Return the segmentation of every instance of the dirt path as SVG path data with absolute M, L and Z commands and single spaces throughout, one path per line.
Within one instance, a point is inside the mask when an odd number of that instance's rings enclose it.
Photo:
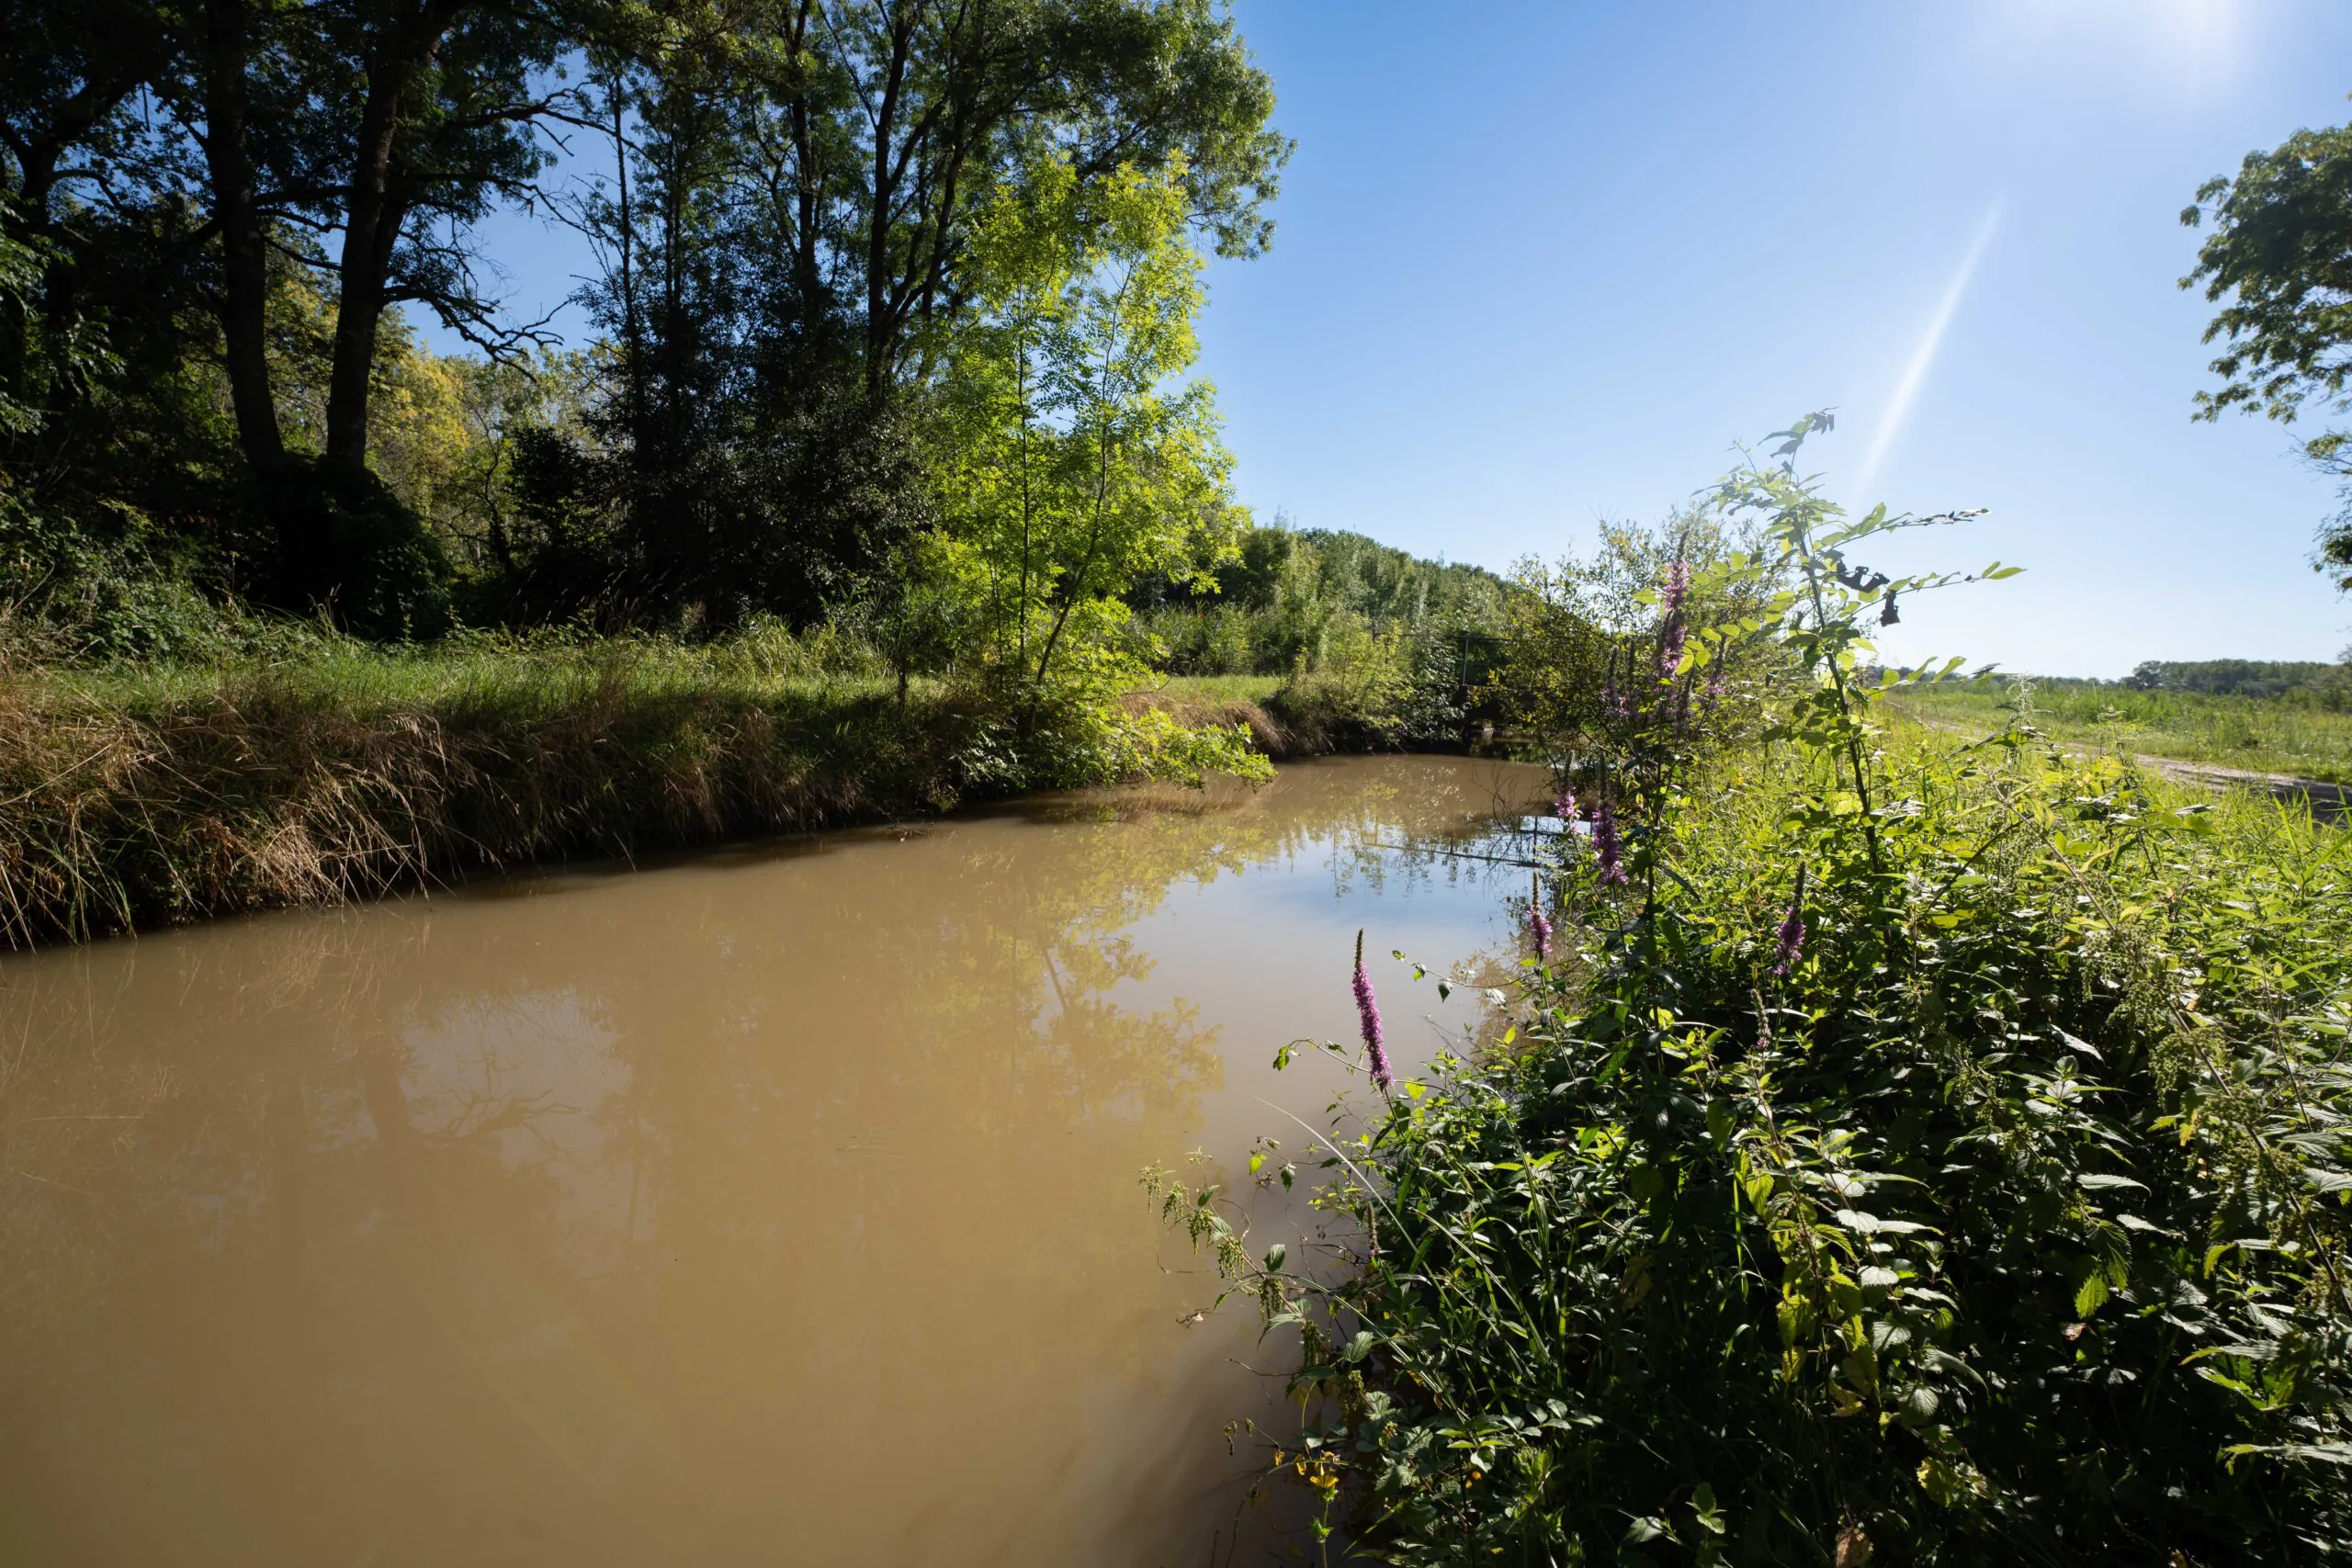
M 2279 799 L 2308 798 L 2315 815 L 2334 821 L 2352 813 L 2352 787 L 2311 779 L 2139 754 L 2134 759 L 2142 765 L 2173 779 L 2211 788 L 2238 788 L 2262 790 Z

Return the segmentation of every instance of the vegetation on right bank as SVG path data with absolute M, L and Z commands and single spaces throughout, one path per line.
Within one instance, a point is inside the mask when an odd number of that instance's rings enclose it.
M 1522 916 L 1530 952 L 1486 1044 L 1370 1100 L 1318 1145 L 1347 1247 L 1321 1259 L 1293 1238 L 1252 1238 L 1215 1186 L 1177 1189 L 1169 1206 L 1300 1354 L 1292 1384 L 1306 1416 L 1274 1463 L 1322 1498 L 1325 1543 L 1397 1563 L 2322 1562 L 2352 1550 L 2352 847 L 2299 808 L 2182 795 L 2114 757 L 2073 758 L 2012 726 L 1978 741 L 1891 725 L 1879 699 L 1935 671 L 1871 673 L 1865 633 L 1891 601 L 1955 579 L 1884 581 L 1857 558 L 1904 518 L 1843 519 L 1786 464 L 1815 422 L 1724 485 L 1711 514 L 1753 547 L 1664 559 L 1646 587 L 1645 659 L 1616 658 L 1596 721 L 1555 736 L 1569 832 Z M 1745 653 L 1763 673 L 1724 695 L 1725 728 L 1700 722 L 1715 671 Z
M 2020 713 L 2034 730 L 2069 746 L 2294 776 L 2338 784 L 2352 783 L 2352 665 L 2310 665 L 2285 680 L 2254 677 L 2236 689 L 2211 690 L 2195 681 L 2199 666 L 2171 667 L 2187 678 L 2166 679 L 2160 666 L 2146 682 L 2007 677 L 1941 684 L 1903 694 L 1899 705 L 1919 718 L 1981 734 L 2001 728 Z

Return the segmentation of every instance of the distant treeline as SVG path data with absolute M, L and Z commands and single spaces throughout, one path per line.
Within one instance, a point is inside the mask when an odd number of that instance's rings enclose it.
M 1501 631 L 1508 584 L 1493 572 L 1475 566 L 1428 560 L 1352 532 L 1277 526 L 1251 528 L 1240 540 L 1237 557 L 1189 581 L 1161 574 L 1139 582 L 1128 597 L 1142 625 L 1159 639 L 1170 671 L 1185 674 L 1285 673 L 1330 661 L 1363 637 L 1488 642 Z
M 2000 672 L 1985 678 L 1984 683 L 2006 692 L 2024 683 L 2032 689 L 2041 702 L 2075 701 L 2093 703 L 2082 716 L 2103 708 L 2143 719 L 2152 713 L 2191 707 L 2209 701 L 2262 703 L 2340 712 L 2352 708 L 2352 660 L 2341 662 L 2218 660 L 2193 661 L 2144 661 L 2121 679 L 2027 675 Z
M 2198 661 L 2143 661 L 2120 683 L 2132 689 L 2215 695 L 2240 695 L 2262 698 L 2276 697 L 2299 689 L 2334 688 L 2346 682 L 2347 665 L 2305 661 L 2276 661 L 2227 659 Z

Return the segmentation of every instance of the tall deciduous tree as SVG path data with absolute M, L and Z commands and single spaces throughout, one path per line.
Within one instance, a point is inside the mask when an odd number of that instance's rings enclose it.
M 1033 714 L 1061 678 L 1085 684 L 1099 667 L 1119 665 L 1117 637 L 1130 615 L 1121 594 L 1142 574 L 1200 572 L 1229 558 L 1244 515 L 1226 501 L 1229 459 L 1218 439 L 1210 386 L 1182 379 L 1198 355 L 1193 322 L 1202 302 L 1201 256 L 1188 243 L 1182 168 L 1152 175 L 1126 168 L 1084 185 L 1069 160 L 1050 157 L 996 192 L 974 234 L 970 277 L 983 317 L 958 338 L 949 372 L 949 406 L 955 413 L 954 559 L 972 602 L 988 605 L 985 651 L 1021 685 Z
M 2300 131 L 2273 151 L 2249 152 L 2235 177 L 2210 180 L 2181 216 L 2184 225 L 2213 224 L 2183 288 L 2202 286 L 2207 299 L 2222 304 L 2205 333 L 2206 342 L 2222 341 L 2224 350 L 2211 365 L 2223 385 L 2197 396 L 2198 417 L 2212 421 L 2231 408 L 2259 412 L 2290 424 L 2315 405 L 2335 413 L 2352 408 L 2352 127 Z M 2317 568 L 2335 575 L 2339 588 L 2352 592 L 2352 485 L 2347 485 L 2346 510 L 2320 530 Z M 2304 455 L 2324 470 L 2352 479 L 2352 432 L 2333 428 L 2303 440 Z
M 510 337 L 477 285 L 469 231 L 496 200 L 526 195 L 547 159 L 533 137 L 533 122 L 566 109 L 569 94 L 539 90 L 537 81 L 568 43 L 564 17 L 542 3 L 492 4 L 488 0 L 187 0 L 165 85 L 204 156 L 206 201 L 221 243 L 221 316 L 225 359 L 246 453 L 258 468 L 276 462 L 283 439 L 264 415 L 270 407 L 262 344 L 273 250 L 289 262 L 332 273 L 337 310 L 327 424 L 321 457 L 347 480 L 365 467 L 370 372 L 384 311 L 401 301 L 419 303 L 458 330 L 501 345 Z
M 905 559 L 904 547 L 931 516 L 924 410 L 975 299 L 967 255 L 981 208 L 1001 182 L 1051 153 L 1083 189 L 1134 169 L 1170 173 L 1189 226 L 1226 253 L 1248 255 L 1267 243 L 1265 211 L 1289 144 L 1267 128 L 1273 96 L 1221 6 L 1204 0 L 664 0 L 632 12 L 627 42 L 596 73 L 619 167 L 581 215 L 606 258 L 591 299 L 618 351 L 605 428 L 632 559 L 642 564 L 646 598 L 719 624 L 756 606 L 806 620 Z

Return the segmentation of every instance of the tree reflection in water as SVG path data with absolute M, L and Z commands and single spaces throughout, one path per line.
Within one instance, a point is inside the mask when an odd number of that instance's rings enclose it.
M 30 1562 L 1192 1562 L 1232 1510 L 1235 1468 L 1214 1434 L 1248 1396 L 1240 1322 L 1175 1331 L 1203 1282 L 1174 1272 L 1133 1176 L 1143 1164 L 1267 1128 L 1205 1127 L 1204 1101 L 1280 1043 L 1220 995 L 1146 1003 L 1157 961 L 1136 932 L 1173 889 L 1314 860 L 1334 899 L 1378 896 L 1394 879 L 1463 876 L 1465 862 L 1367 846 L 1458 840 L 1542 797 L 1542 773 L 1453 761 L 1396 758 L 1297 768 L 1261 794 L 1177 810 L 1096 796 L 927 826 L 760 846 L 638 874 L 562 874 L 358 911 L 276 917 L 4 963 L 0 993 L 0 1557 Z M 1242 899 L 1251 943 L 1338 976 L 1281 903 Z

